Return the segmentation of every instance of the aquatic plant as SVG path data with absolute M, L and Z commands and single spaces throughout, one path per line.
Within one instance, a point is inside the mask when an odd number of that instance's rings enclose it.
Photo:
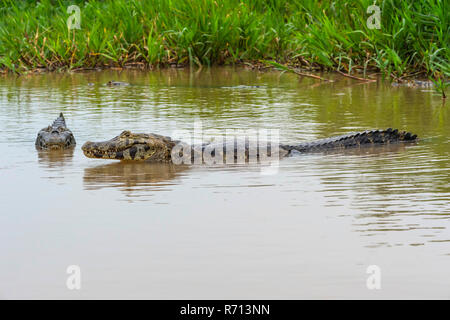
M 445 10 L 445 1 L 435 0 L 408 1 L 386 0 L 375 2 L 380 9 L 380 29 L 370 28 L 366 21 L 372 16 L 366 9 L 373 4 L 373 0 L 316 1 L 312 0 L 152 0 L 83 1 L 63 0 L 21 1 L 5 0 L 0 3 L 0 69 L 21 72 L 34 69 L 57 70 L 118 66 L 130 66 L 154 67 L 172 65 L 204 65 L 240 63 L 244 61 L 268 60 L 299 65 L 305 68 L 320 68 L 330 70 L 339 70 L 347 74 L 357 71 L 365 74 L 369 70 L 376 70 L 397 79 L 411 75 L 437 74 L 441 77 L 448 77 L 450 71 L 449 62 L 449 10 Z M 69 29 L 67 22 L 74 13 L 66 11 L 69 6 L 76 4 L 80 9 L 80 29 Z

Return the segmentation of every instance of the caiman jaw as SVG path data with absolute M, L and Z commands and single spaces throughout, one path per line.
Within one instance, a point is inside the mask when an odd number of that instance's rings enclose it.
M 85 155 L 90 158 L 115 159 L 118 160 L 145 160 L 152 156 L 155 152 L 155 150 L 151 150 L 150 146 L 143 144 L 134 144 L 129 147 L 117 149 L 113 148 L 108 148 L 108 142 L 87 142 L 81 147 Z

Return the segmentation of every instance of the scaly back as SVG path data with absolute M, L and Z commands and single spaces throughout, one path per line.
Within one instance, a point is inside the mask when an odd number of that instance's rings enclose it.
M 374 130 L 354 133 L 323 139 L 303 143 L 296 145 L 282 145 L 282 147 L 290 151 L 295 150 L 299 152 L 303 152 L 324 151 L 330 149 L 341 149 L 366 145 L 381 144 L 386 144 L 406 141 L 414 141 L 417 139 L 417 135 L 404 131 L 400 131 L 390 128 L 386 130 Z

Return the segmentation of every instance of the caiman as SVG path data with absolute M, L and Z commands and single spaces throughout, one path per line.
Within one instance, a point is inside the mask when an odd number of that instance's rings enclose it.
M 64 149 L 73 148 L 76 144 L 75 139 L 71 131 L 67 128 L 64 117 L 62 113 L 60 113 L 59 117 L 49 126 L 39 131 L 35 142 L 36 148 L 41 149 L 49 149 L 53 150 L 58 149 Z
M 178 159 L 183 156 L 182 150 L 189 150 L 190 154 L 186 152 L 187 158 L 195 159 L 198 153 L 204 154 L 205 151 L 213 149 L 212 156 L 217 149 L 222 155 L 228 159 L 240 159 L 244 157 L 246 161 L 256 152 L 257 160 L 266 155 L 271 155 L 271 145 L 267 143 L 267 149 L 265 154 L 261 154 L 259 147 L 254 151 L 250 149 L 252 145 L 247 140 L 240 144 L 236 141 L 231 142 L 214 146 L 213 143 L 194 146 L 189 146 L 171 138 L 155 134 L 133 133 L 129 131 L 123 131 L 120 135 L 115 137 L 110 140 L 101 142 L 87 142 L 81 147 L 85 155 L 90 158 L 145 161 L 156 162 L 163 162 L 172 161 L 176 163 L 174 156 Z M 278 152 L 280 158 L 296 153 L 322 152 L 363 146 L 376 145 L 404 142 L 412 142 L 417 140 L 417 135 L 404 131 L 394 130 L 390 128 L 386 130 L 376 130 L 354 133 L 292 145 L 286 144 L 278 144 Z M 180 149 L 180 145 L 185 146 Z
M 130 85 L 129 83 L 125 82 L 123 82 L 111 80 L 112 81 L 107 82 L 106 85 L 109 86 L 126 86 Z
M 406 81 L 398 82 L 392 82 L 391 86 L 396 87 L 401 87 L 420 88 L 434 88 L 435 86 L 435 84 L 431 81 L 427 80 L 421 81 L 423 80 L 404 80 Z M 446 82 L 445 84 L 446 86 L 450 85 L 450 82 Z

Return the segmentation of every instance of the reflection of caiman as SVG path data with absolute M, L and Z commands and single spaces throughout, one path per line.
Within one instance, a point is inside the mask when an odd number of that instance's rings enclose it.
M 207 151 L 211 151 L 211 155 L 214 156 L 216 151 L 222 153 L 226 159 L 239 159 L 244 156 L 247 161 L 253 154 L 252 145 L 247 141 L 241 145 L 235 141 L 230 143 L 221 145 L 205 144 L 188 148 L 178 148 L 182 144 L 177 141 L 167 137 L 155 134 L 134 134 L 129 131 L 123 131 L 120 135 L 110 140 L 102 142 L 86 142 L 82 147 L 84 154 L 90 158 L 129 160 L 143 160 L 155 162 L 168 161 L 172 160 L 172 154 L 182 157 L 181 150 L 190 150 L 192 160 L 196 157 L 196 152 L 201 152 L 202 156 Z M 379 145 L 392 143 L 416 141 L 417 136 L 405 131 L 392 130 L 390 128 L 386 130 L 377 130 L 355 133 L 302 143 L 296 145 L 278 144 L 279 157 L 287 156 L 293 153 L 323 152 L 332 150 L 352 148 L 367 145 Z M 265 155 L 257 147 L 255 156 L 259 159 Z M 271 146 L 269 143 L 266 151 L 267 155 L 271 155 Z
M 40 130 L 38 134 L 35 142 L 36 148 L 41 149 L 53 149 L 51 150 L 60 149 L 64 149 L 73 148 L 76 143 L 73 135 L 71 131 L 67 128 L 64 117 L 62 113 L 60 113 L 59 117 L 54 121 L 52 125 L 47 127 Z
M 179 166 L 169 163 L 156 163 L 152 165 L 148 165 L 144 162 L 136 162 L 124 163 L 111 163 L 95 167 L 87 168 L 84 171 L 84 183 L 87 189 L 99 189 L 105 187 L 124 187 L 129 188 L 137 186 L 149 186 L 160 185 L 175 178 L 180 175 L 182 171 L 186 170 L 187 166 Z
M 38 150 L 38 160 L 40 164 L 48 168 L 58 168 L 71 164 L 75 148 L 68 148 L 70 149 L 52 150 L 50 153 L 46 150 Z

